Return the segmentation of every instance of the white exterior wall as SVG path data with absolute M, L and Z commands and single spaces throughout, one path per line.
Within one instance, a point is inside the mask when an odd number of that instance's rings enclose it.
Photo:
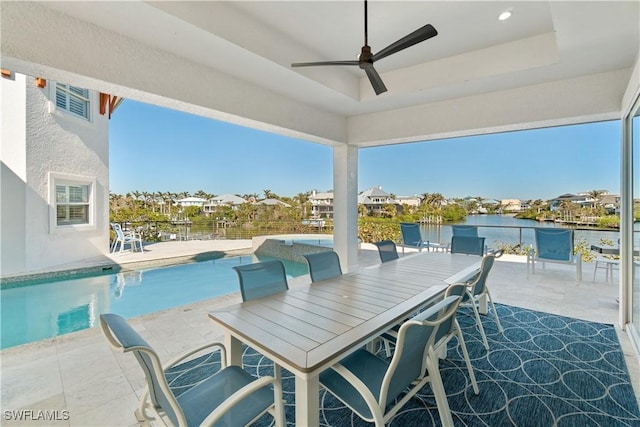
M 3 112 L 7 110 L 5 102 L 17 111 L 2 115 L 3 138 L 2 143 L 3 179 L 1 184 L 2 194 L 2 276 L 30 273 L 49 269 L 59 265 L 102 255 L 108 253 L 108 117 L 98 114 L 98 94 L 90 91 L 91 105 L 91 121 L 86 121 L 56 109 L 48 99 L 55 96 L 53 82 L 48 82 L 45 88 L 36 88 L 33 77 L 20 78 L 15 81 L 3 79 Z M 87 226 L 55 227 L 55 205 L 51 203 L 50 173 L 74 177 L 88 178 L 96 183 L 94 187 L 92 223 Z M 20 126 L 12 116 L 21 113 L 24 118 L 22 136 L 19 131 Z M 9 98 L 25 93 L 24 101 L 18 106 Z M 5 164 L 7 168 L 6 174 L 13 180 L 5 180 Z
M 26 223 L 24 214 L 25 198 L 24 182 L 26 181 L 26 148 L 24 143 L 26 136 L 26 99 L 25 76 L 12 74 L 12 79 L 0 78 L 0 121 L 1 125 L 0 154 L 1 169 L 0 186 L 0 275 L 4 275 L 8 265 L 20 270 L 24 268 L 24 254 L 26 250 L 25 227 Z

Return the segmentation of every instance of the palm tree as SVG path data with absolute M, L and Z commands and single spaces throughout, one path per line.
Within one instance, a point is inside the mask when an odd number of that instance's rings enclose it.
M 142 194 L 141 192 L 136 190 L 137 191 L 132 191 L 132 194 L 134 198 L 134 206 L 137 206 L 139 199 L 140 201 L 140 197 Z
M 151 195 L 152 194 L 146 191 L 142 191 L 141 195 L 142 195 L 144 207 L 147 208 L 150 201 Z
M 600 198 L 605 192 L 602 190 L 592 190 L 588 192 L 588 195 L 593 199 L 592 206 L 595 209 L 597 205 L 600 200 Z
M 196 197 L 197 197 L 208 200 L 210 195 L 203 190 L 199 190 L 194 193 L 195 198 Z
M 119 209 L 119 203 L 122 198 L 122 196 L 118 194 L 110 192 L 109 196 L 110 204 L 110 210 L 114 212 L 115 213 L 117 213 Z
M 268 189 L 267 189 L 263 190 L 263 191 L 265 199 L 275 198 L 275 194 L 270 190 Z
M 559 208 L 563 215 L 565 220 L 570 220 L 572 216 L 572 214 L 575 208 L 575 204 L 572 202 L 568 200 L 562 200 L 559 205 Z
M 311 192 L 307 191 L 306 193 L 299 193 L 294 197 L 294 201 L 298 203 L 302 209 L 302 217 L 305 218 L 307 217 L 307 207 L 308 205 Z

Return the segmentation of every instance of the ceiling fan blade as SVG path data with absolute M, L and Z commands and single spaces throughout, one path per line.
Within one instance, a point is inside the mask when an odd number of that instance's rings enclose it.
M 396 53 L 409 47 L 433 37 L 438 34 L 437 30 L 430 24 L 424 26 L 413 32 L 393 43 L 380 51 L 373 56 L 373 60 L 374 62 L 390 55 Z
M 368 64 L 363 67 L 372 85 L 377 96 L 387 91 L 387 89 L 382 80 L 380 76 L 375 69 L 372 64 Z
M 359 61 L 355 60 L 346 60 L 344 61 L 330 61 L 314 62 L 296 63 L 292 63 L 290 67 L 295 67 L 316 66 L 328 66 L 351 65 L 359 65 Z

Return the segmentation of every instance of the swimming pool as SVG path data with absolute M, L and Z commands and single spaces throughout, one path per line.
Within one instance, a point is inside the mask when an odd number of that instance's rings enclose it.
M 157 268 L 123 272 L 35 284 L 26 283 L 18 287 L 12 287 L 0 289 L 1 321 L 0 349 L 8 348 L 97 326 L 99 314 L 111 312 L 130 318 L 200 301 L 239 291 L 237 275 L 231 267 L 277 258 L 258 255 L 246 255 Z M 308 273 L 307 264 L 283 260 L 288 277 L 296 277 Z

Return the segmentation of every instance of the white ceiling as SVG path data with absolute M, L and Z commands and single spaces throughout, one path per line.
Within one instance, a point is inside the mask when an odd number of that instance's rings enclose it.
M 88 2 L 42 2 L 39 6 L 72 17 L 219 73 L 231 76 L 277 97 L 348 120 L 345 140 L 352 138 L 362 145 L 378 139 L 357 129 L 358 118 L 366 116 L 368 130 L 379 114 L 410 109 L 416 114 L 437 107 L 458 108 L 446 103 L 492 94 L 494 101 L 498 94 L 555 83 L 553 91 L 562 90 L 559 82 L 581 81 L 580 86 L 588 85 L 586 78 L 616 71 L 615 79 L 628 79 L 639 52 L 639 1 L 369 1 L 369 43 L 374 53 L 429 22 L 440 32 L 437 36 L 379 61 L 375 65 L 389 91 L 376 97 L 364 72 L 356 67 L 290 68 L 292 62 L 355 60 L 363 43 L 364 4 L 360 1 L 270 1 Z M 46 55 L 32 54 L 11 39 L 7 51 L 3 43 L 3 60 L 45 61 Z M 380 132 L 380 143 L 430 133 L 430 128 L 403 135 L 402 131 Z M 563 120 L 572 115 L 585 117 L 611 111 L 611 106 L 591 111 L 562 111 Z M 512 18 L 503 22 L 497 20 L 498 15 L 506 9 L 512 11 Z M 301 125 L 299 131 L 337 140 L 342 139 L 312 131 Z M 545 119 L 544 115 L 516 118 L 521 121 Z M 275 126 L 291 127 L 286 120 L 271 120 Z M 475 128 L 499 125 L 487 118 L 486 123 L 478 123 Z M 616 86 L 610 97 L 621 97 L 620 88 Z M 3 39 L 20 36 L 3 31 Z M 14 17 L 28 9 L 16 7 Z M 2 2 L 3 10 L 9 10 L 8 2 Z M 540 104 L 535 109 L 552 108 Z M 3 27 L 10 25 L 3 17 Z

